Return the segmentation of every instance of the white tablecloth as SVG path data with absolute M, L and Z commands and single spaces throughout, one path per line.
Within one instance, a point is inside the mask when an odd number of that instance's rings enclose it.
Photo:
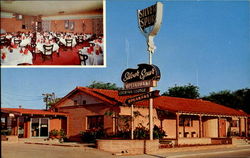
M 90 55 L 87 51 L 88 47 L 84 47 L 84 48 L 80 50 L 80 54 L 84 54 L 88 56 L 88 59 L 86 61 L 86 65 L 103 65 L 103 54 L 96 55 L 95 51 L 94 53 L 93 51 Z
M 20 46 L 24 47 L 30 44 L 31 42 L 31 38 L 27 38 L 22 40 L 21 41 Z M 11 42 L 14 43 L 14 40 L 13 37 Z
M 16 48 L 18 49 L 13 49 L 13 51 L 11 54 L 8 49 L 1 49 L 1 53 L 5 53 L 6 54 L 6 58 L 4 59 L 1 58 L 1 65 L 10 65 L 15 66 L 19 64 L 24 63 L 33 64 L 32 59 L 33 58 L 31 53 L 32 52 L 28 51 L 28 54 L 20 53 L 20 48 Z

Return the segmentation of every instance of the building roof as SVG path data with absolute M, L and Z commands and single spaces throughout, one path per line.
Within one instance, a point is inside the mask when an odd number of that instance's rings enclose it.
M 56 112 L 43 110 L 34 109 L 30 109 L 16 108 L 1 108 L 1 113 L 11 113 L 23 115 L 23 114 L 38 115 L 54 115 L 61 116 L 65 116 L 68 114 Z
M 163 96 L 159 96 L 161 97 L 154 98 L 154 108 L 165 110 L 173 112 L 192 113 L 203 114 L 220 115 L 241 116 L 248 116 L 248 114 L 240 110 L 238 110 L 221 105 L 212 102 L 199 99 L 190 99 L 173 97 Z M 96 89 L 92 88 L 80 87 L 76 87 L 76 89 L 74 89 L 88 94 L 91 95 L 111 104 L 121 103 L 125 103 L 125 100 L 128 98 L 135 96 L 136 95 L 123 96 L 119 96 L 117 90 Z M 146 108 L 149 104 L 149 101 L 142 101 L 135 103 L 135 105 L 140 106 L 146 106 Z

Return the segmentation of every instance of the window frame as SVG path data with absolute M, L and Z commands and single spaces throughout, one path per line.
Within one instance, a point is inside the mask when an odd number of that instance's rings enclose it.
M 193 119 L 189 117 L 180 117 L 179 120 L 179 126 L 181 126 L 184 127 L 182 126 L 189 127 L 193 127 Z
M 90 115 L 92 116 L 87 116 L 87 119 L 86 126 L 87 124 L 86 128 L 87 130 L 97 128 L 95 129 L 99 128 L 103 129 L 104 127 L 104 115 Z M 95 121 L 93 122 L 90 121 Z

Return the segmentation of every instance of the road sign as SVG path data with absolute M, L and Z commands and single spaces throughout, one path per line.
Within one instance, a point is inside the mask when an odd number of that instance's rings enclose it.
M 159 90 L 155 90 L 155 91 L 150 92 L 142 94 L 142 95 L 137 96 L 130 98 L 129 98 L 124 102 L 127 104 L 132 104 L 139 101 L 146 100 L 152 98 L 159 97 L 160 96 L 159 93 L 160 91 Z

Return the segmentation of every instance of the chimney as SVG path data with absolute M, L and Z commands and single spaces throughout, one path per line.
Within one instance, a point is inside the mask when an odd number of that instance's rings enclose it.
M 23 108 L 21 107 L 23 106 L 19 105 L 19 109 Z

